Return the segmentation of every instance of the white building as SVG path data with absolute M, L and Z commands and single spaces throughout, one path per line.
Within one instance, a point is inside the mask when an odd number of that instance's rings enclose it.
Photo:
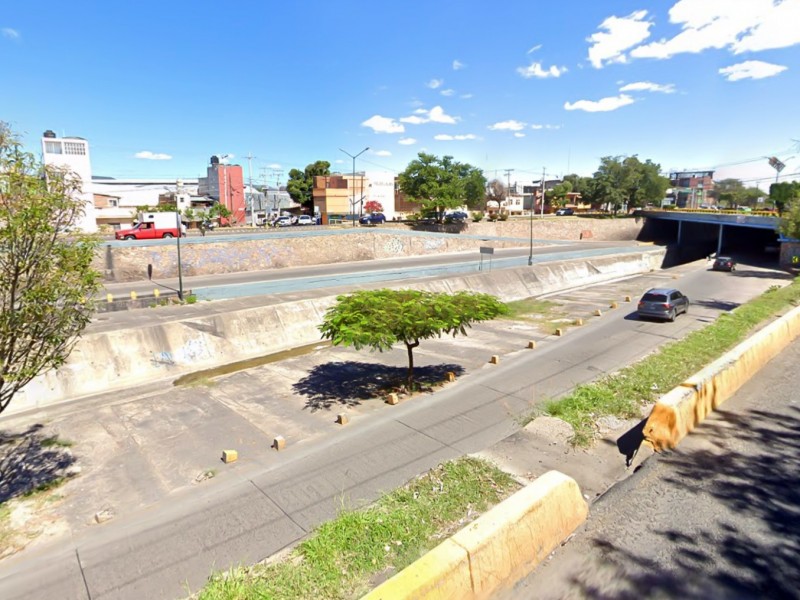
M 161 195 L 174 194 L 179 210 L 182 211 L 193 206 L 192 199 L 197 195 L 198 179 L 132 179 L 94 178 L 92 183 L 97 223 L 111 226 L 115 228 L 129 226 L 134 220 L 137 206 L 157 206 Z
M 82 138 L 72 137 L 58 138 L 53 131 L 49 130 L 43 133 L 42 141 L 43 163 L 48 166 L 66 167 L 76 174 L 81 180 L 81 189 L 79 196 L 84 205 L 83 213 L 76 221 L 75 225 L 84 232 L 91 233 L 97 231 L 97 224 L 94 203 L 90 155 L 88 142 Z
M 377 201 L 382 205 L 384 214 L 389 221 L 396 216 L 395 199 L 395 176 L 392 172 L 376 171 L 365 172 L 365 176 L 368 181 L 368 188 L 366 194 L 365 202 L 370 201 Z

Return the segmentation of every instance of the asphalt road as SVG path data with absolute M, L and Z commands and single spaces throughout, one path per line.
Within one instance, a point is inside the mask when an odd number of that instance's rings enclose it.
M 650 457 L 634 475 L 615 487 L 592 506 L 588 523 L 573 539 L 511 593 L 508 598 L 610 598 L 623 599 L 658 598 L 715 599 L 800 598 L 800 397 L 800 339 L 764 368 L 671 453 Z
M 517 416 L 544 399 L 560 396 L 575 385 L 634 361 L 661 344 L 681 336 L 758 293 L 771 283 L 762 271 L 740 271 L 734 276 L 688 267 L 679 270 L 682 276 L 659 275 L 666 285 L 677 285 L 695 301 L 691 313 L 673 323 L 642 322 L 632 318 L 630 310 L 610 313 L 562 338 L 552 338 L 532 352 L 518 352 L 496 366 L 486 365 L 439 392 L 376 412 L 330 436 L 277 453 L 268 450 L 266 441 L 252 451 L 256 459 L 232 465 L 223 476 L 204 485 L 172 494 L 167 500 L 59 543 L 0 564 L 0 597 L 9 600 L 16 598 L 175 598 L 202 587 L 211 570 L 262 559 L 302 538 L 316 525 L 334 516 L 342 506 L 359 506 L 442 461 L 491 446 L 518 429 Z M 225 423 L 209 423 L 192 437 L 195 452 L 219 449 L 225 440 Z M 175 441 L 164 431 L 166 460 Z M 123 468 L 141 469 L 147 466 L 137 463 Z
M 184 290 L 191 290 L 202 300 L 214 300 L 316 289 L 337 286 L 438 276 L 446 276 L 460 273 L 477 272 L 481 269 L 498 269 L 518 267 L 526 263 L 531 252 L 529 248 L 496 249 L 492 258 L 487 255 L 482 262 L 478 252 L 451 253 L 300 267 L 187 277 L 183 278 Z M 634 242 L 617 241 L 569 243 L 548 241 L 546 245 L 533 247 L 533 259 L 535 263 L 603 255 L 642 249 Z M 139 295 L 150 294 L 158 285 L 146 279 L 146 265 L 142 266 L 142 281 L 105 284 L 102 294 L 111 293 L 117 296 L 128 296 L 132 290 Z M 163 288 L 178 289 L 178 278 L 155 279 Z

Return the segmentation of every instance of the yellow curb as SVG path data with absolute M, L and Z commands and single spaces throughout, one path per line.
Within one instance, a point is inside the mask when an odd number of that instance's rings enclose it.
M 724 355 L 661 397 L 654 406 L 643 430 L 644 439 L 657 451 L 673 448 L 714 410 L 729 398 L 760 369 L 800 335 L 800 307 L 797 307 L 779 319 L 765 327 Z
M 521 490 L 493 508 L 417 561 L 365 596 L 362 600 L 472 598 L 489 598 L 502 589 L 508 589 L 528 574 L 541 562 L 587 518 L 588 508 L 577 483 L 569 477 L 557 471 L 549 471 Z

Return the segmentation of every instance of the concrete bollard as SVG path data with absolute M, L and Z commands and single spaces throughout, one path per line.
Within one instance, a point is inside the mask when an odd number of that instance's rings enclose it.
M 530 349 L 535 349 L 536 347 L 536 342 L 531 340 L 532 341 L 528 341 L 527 348 Z
M 583 320 L 582 318 L 578 318 L 574 320 L 574 325 L 578 326 L 582 326 L 583 324 Z
M 349 420 L 348 416 L 344 413 L 339 413 L 336 418 L 336 423 L 342 425 L 346 425 L 349 421 Z
M 626 295 L 625 298 L 625 302 L 631 302 L 632 300 L 631 296 L 630 295 Z
M 449 371 L 447 372 L 446 373 L 445 378 L 447 382 L 454 382 L 456 378 L 455 372 Z
M 396 405 L 399 403 L 399 399 L 397 394 L 395 393 L 391 393 L 387 395 L 385 402 L 390 405 Z
M 555 335 L 560 337 L 561 336 L 563 335 L 563 331 L 561 328 L 557 328 L 555 331 Z
M 600 317 L 601 315 L 602 317 L 602 312 L 600 309 L 596 309 L 594 312 L 594 316 Z
M 615 301 L 614 301 L 610 303 L 609 308 L 614 309 L 615 309 L 618 307 L 618 303 Z
M 274 439 L 272 446 L 275 450 L 279 451 L 283 450 L 286 446 L 286 442 L 284 437 L 282 436 L 276 436 Z
M 489 361 L 490 364 L 499 364 L 499 355 L 492 355 Z
M 238 461 L 238 452 L 235 450 L 222 450 L 222 462 L 227 464 Z
M 108 303 L 112 303 L 113 301 L 113 294 L 109 293 L 106 295 L 106 299 Z
M 137 295 L 136 291 L 132 291 L 131 290 L 130 295 L 131 300 L 135 300 L 137 299 Z

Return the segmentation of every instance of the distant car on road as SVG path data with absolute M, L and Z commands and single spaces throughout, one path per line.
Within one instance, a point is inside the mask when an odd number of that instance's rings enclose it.
M 385 215 L 382 213 L 372 213 L 370 214 L 364 215 L 359 219 L 359 223 L 372 225 L 385 223 L 386 219 Z
M 296 225 L 312 225 L 316 224 L 315 218 L 310 215 L 301 215 L 297 217 Z
M 272 227 L 286 227 L 292 225 L 292 217 L 288 216 L 280 216 L 272 222 Z
M 717 271 L 727 271 L 731 272 L 735 271 L 736 267 L 736 263 L 731 257 L 721 256 L 716 257 L 712 266 L 712 270 Z
M 466 212 L 462 211 L 454 211 L 445 215 L 445 219 L 449 219 L 455 222 L 462 222 L 468 220 L 469 216 Z
M 557 210 L 556 209 L 555 215 L 558 216 L 569 216 L 574 215 L 574 209 L 570 208 L 561 208 Z
M 653 288 L 646 292 L 638 303 L 637 312 L 638 317 L 665 319 L 665 320 L 674 321 L 678 314 L 687 313 L 689 306 L 689 298 L 682 294 L 679 290 L 672 288 Z

